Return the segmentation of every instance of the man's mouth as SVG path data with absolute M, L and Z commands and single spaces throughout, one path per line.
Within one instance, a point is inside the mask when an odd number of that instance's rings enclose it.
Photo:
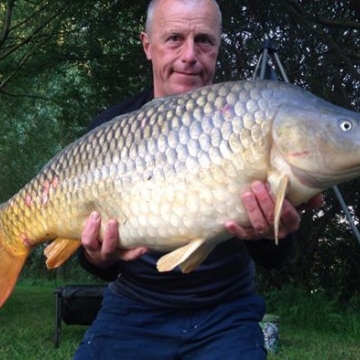
M 178 71 L 173 71 L 176 73 L 183 76 L 187 76 L 192 77 L 200 75 L 197 73 L 186 72 Z

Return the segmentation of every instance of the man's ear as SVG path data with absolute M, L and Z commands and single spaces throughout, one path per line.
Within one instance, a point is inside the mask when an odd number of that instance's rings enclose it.
M 141 32 L 140 37 L 140 39 L 142 43 L 144 52 L 145 52 L 147 60 L 151 60 L 151 53 L 150 49 L 151 47 L 148 34 L 144 32 Z

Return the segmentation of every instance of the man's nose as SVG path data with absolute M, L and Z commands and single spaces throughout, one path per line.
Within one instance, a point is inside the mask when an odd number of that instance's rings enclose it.
M 188 39 L 188 40 L 184 42 L 182 52 L 182 60 L 183 62 L 194 63 L 197 61 L 196 52 L 196 44 L 193 39 Z

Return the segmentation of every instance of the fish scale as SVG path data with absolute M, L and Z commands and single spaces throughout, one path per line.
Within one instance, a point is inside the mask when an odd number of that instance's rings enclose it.
M 225 221 L 233 220 L 244 226 L 251 225 L 240 196 L 254 180 L 268 181 L 276 200 L 274 232 L 277 239 L 281 207 L 286 195 L 296 206 L 328 187 L 359 176 L 360 155 L 359 114 L 334 106 L 293 85 L 265 80 L 224 82 L 184 94 L 155 99 L 137 111 L 120 116 L 88 133 L 61 151 L 42 169 L 38 175 L 8 201 L 0 206 L 0 306 L 10 294 L 28 254 L 33 247 L 47 240 L 54 240 L 45 250 L 48 268 L 60 266 L 80 245 L 81 231 L 90 213 L 96 209 L 102 217 L 101 239 L 108 219 L 118 219 L 121 242 L 118 247 L 131 248 L 143 246 L 166 252 L 157 265 L 159 271 L 168 271 L 179 265 L 185 273 L 195 269 L 219 243 L 232 237 L 225 229 Z

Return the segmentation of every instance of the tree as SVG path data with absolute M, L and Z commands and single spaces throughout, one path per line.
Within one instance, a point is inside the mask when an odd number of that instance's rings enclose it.
M 0 175 L 3 180 L 0 199 L 5 200 L 29 180 L 50 157 L 81 134 L 92 118 L 104 108 L 118 101 L 148 83 L 150 78 L 150 71 L 139 45 L 139 3 L 134 5 L 124 1 L 93 1 L 81 2 L 59 1 L 17 2 L 9 0 L 0 7 L 0 16 L 4 19 L 0 44 L 0 99 L 2 111 L 0 121 L 5 134 L 0 146 L 2 165 Z M 23 145 L 14 149 L 14 143 Z

